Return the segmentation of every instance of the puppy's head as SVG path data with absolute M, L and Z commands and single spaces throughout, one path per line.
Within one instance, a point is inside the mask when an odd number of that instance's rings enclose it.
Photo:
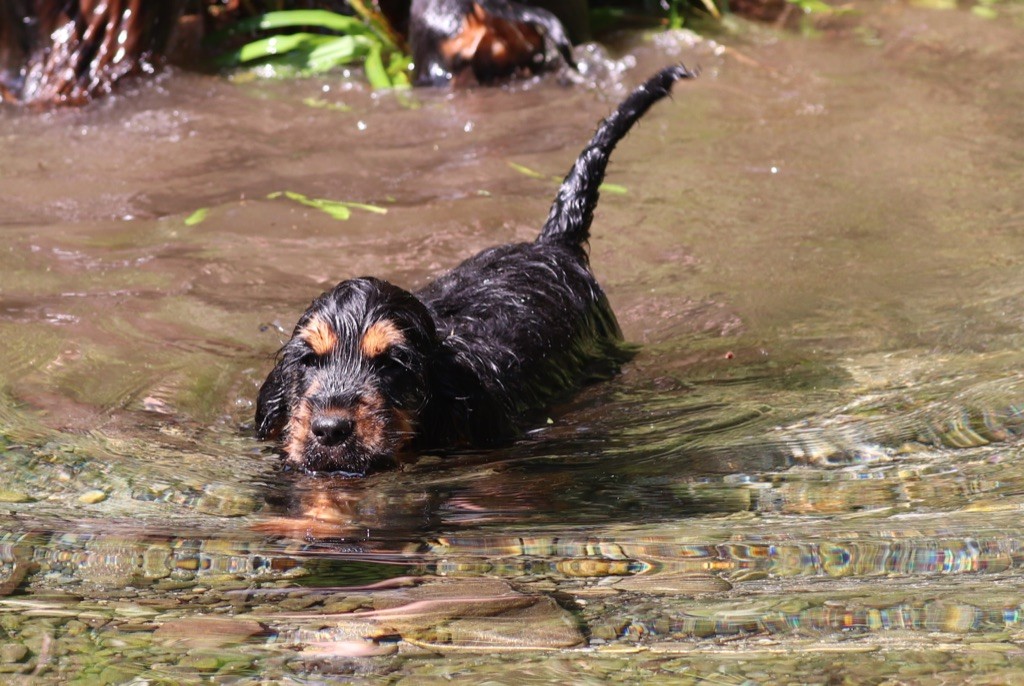
M 362 474 L 394 464 L 396 456 L 414 436 L 419 413 L 428 399 L 430 359 L 437 344 L 437 333 L 428 310 L 412 294 L 379 279 L 361 278 L 342 282 L 315 300 L 299 320 L 291 338 L 278 353 L 278 361 L 261 388 L 257 402 L 256 427 L 258 438 L 281 440 L 288 465 L 310 472 L 343 472 Z

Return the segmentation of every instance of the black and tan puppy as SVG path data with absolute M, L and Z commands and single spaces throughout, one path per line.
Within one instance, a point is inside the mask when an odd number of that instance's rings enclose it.
M 601 125 L 561 185 L 541 233 L 534 242 L 500 245 L 474 256 L 414 294 L 370 276 L 344 281 L 315 300 L 300 319 L 258 395 L 255 430 L 261 439 L 280 439 L 288 465 L 308 471 L 338 471 L 360 474 L 393 465 L 397 456 L 410 449 L 435 449 L 466 445 L 482 446 L 516 437 L 532 416 L 594 377 L 612 373 L 623 359 L 620 328 L 606 298 L 590 270 L 585 246 L 609 156 L 616 144 L 653 103 L 666 96 L 675 80 L 694 76 L 683 66 L 666 68 L 634 91 Z
M 415 85 L 442 86 L 453 82 L 457 84 L 473 83 L 488 84 L 516 75 L 528 75 L 542 72 L 553 64 L 548 48 L 555 50 L 568 65 L 574 67 L 570 42 L 562 25 L 552 13 L 544 9 L 505 0 L 412 0 L 409 22 L 409 43 L 413 52 Z

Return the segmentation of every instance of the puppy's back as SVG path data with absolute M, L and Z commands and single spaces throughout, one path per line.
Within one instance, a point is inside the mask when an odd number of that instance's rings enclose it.
M 630 354 L 607 298 L 591 272 L 585 247 L 601 182 L 612 150 L 650 106 L 667 95 L 673 82 L 694 75 L 682 66 L 666 68 L 635 90 L 601 125 L 570 171 L 559 190 L 544 228 L 536 241 L 494 247 L 476 255 L 415 294 L 434 316 L 441 346 L 436 390 L 445 396 L 434 408 L 445 407 L 429 424 L 438 444 L 453 443 L 453 436 L 477 445 L 511 437 L 532 413 L 550 407 L 593 378 L 608 378 Z

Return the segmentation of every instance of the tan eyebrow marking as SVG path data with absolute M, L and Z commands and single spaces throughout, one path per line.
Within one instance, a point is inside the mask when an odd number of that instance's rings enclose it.
M 401 330 L 390 320 L 381 320 L 370 326 L 364 334 L 360 344 L 361 350 L 366 357 L 373 358 L 381 354 L 391 347 L 403 343 L 405 338 Z
M 328 322 L 319 317 L 313 317 L 303 328 L 300 332 L 299 335 L 311 348 L 314 353 L 318 355 L 325 355 L 335 348 L 338 342 L 338 338 L 336 333 Z

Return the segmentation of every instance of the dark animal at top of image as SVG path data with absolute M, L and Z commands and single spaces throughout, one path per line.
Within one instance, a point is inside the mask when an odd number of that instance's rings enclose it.
M 571 44 L 562 25 L 554 14 L 544 9 L 505 0 L 413 0 L 409 22 L 409 40 L 415 67 L 414 81 L 416 85 L 489 84 L 515 76 L 537 74 L 557 65 L 558 59 L 548 52 L 556 52 L 567 65 L 575 69 Z
M 674 81 L 694 76 L 682 65 L 662 70 L 630 94 L 600 126 L 563 181 L 538 238 L 533 242 L 501 245 L 480 252 L 414 294 L 372 276 L 347 280 L 317 298 L 301 317 L 259 392 L 255 419 L 258 438 L 280 440 L 288 466 L 312 472 L 337 471 L 360 474 L 391 466 L 410 451 L 490 445 L 516 438 L 535 415 L 590 380 L 611 375 L 625 358 L 619 326 L 607 299 L 590 270 L 586 243 L 610 152 L 650 106 L 667 95 Z

